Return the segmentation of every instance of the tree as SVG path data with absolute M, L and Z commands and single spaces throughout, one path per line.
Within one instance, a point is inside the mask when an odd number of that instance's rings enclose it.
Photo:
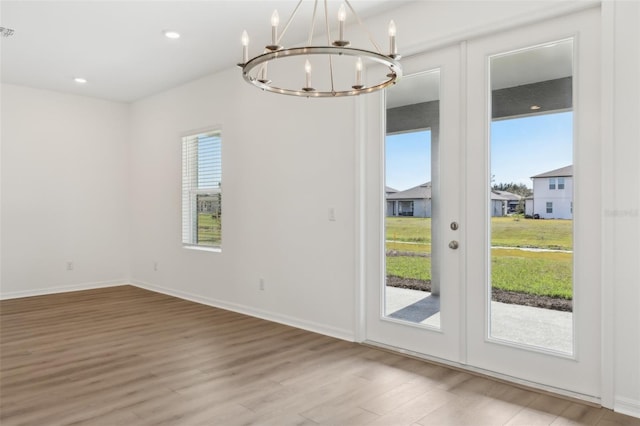
M 510 182 L 512 183 L 504 183 L 494 184 L 491 188 L 495 190 L 511 192 L 511 193 L 519 195 L 522 197 L 528 197 L 533 195 L 533 191 L 524 184 L 520 183 L 516 183 Z

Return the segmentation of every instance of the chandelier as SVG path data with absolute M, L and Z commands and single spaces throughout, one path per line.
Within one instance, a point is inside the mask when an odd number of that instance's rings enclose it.
M 396 43 L 396 27 L 394 21 L 390 21 L 388 28 L 389 42 L 389 49 L 387 54 L 382 52 L 348 0 L 341 4 L 337 14 L 338 28 L 338 38 L 332 38 L 329 26 L 328 0 L 324 0 L 324 23 L 326 35 L 326 45 L 312 45 L 318 8 L 318 0 L 314 0 L 312 15 L 307 42 L 304 46 L 286 47 L 282 46 L 282 40 L 294 19 L 303 1 L 299 0 L 281 32 L 279 32 L 280 21 L 278 11 L 274 11 L 271 17 L 271 40 L 257 56 L 249 58 L 249 37 L 246 31 L 242 32 L 243 61 L 237 65 L 242 69 L 243 78 L 249 83 L 265 91 L 287 95 L 307 97 L 329 97 L 352 96 L 377 91 L 396 83 L 402 76 L 402 69 Z M 356 20 L 361 30 L 367 34 L 373 49 L 356 48 L 352 47 L 346 36 L 345 25 L 347 10 L 345 4 Z M 365 65 L 371 75 L 364 76 Z M 383 66 L 368 67 L 375 64 Z

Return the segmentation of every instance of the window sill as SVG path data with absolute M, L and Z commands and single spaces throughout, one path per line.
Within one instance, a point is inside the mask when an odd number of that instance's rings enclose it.
M 222 251 L 221 247 L 210 247 L 206 246 L 188 245 L 183 245 L 184 250 L 185 249 L 199 251 L 212 252 L 217 253 L 221 253 Z

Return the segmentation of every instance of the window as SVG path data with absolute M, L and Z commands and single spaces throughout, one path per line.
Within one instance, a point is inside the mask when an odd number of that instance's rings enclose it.
M 546 213 L 553 213 L 553 203 L 551 202 L 546 202 Z
M 549 181 L 549 190 L 555 190 L 556 188 L 556 179 L 554 178 L 550 178 Z
M 184 246 L 221 247 L 222 195 L 221 135 L 219 131 L 209 131 L 209 132 L 186 136 L 182 138 L 182 241 Z
M 399 215 L 402 216 L 413 216 L 414 212 L 414 202 L 412 201 L 400 201 L 399 204 Z
M 559 190 L 563 190 L 565 187 L 564 179 L 563 177 L 559 177 L 558 179 L 557 188 Z

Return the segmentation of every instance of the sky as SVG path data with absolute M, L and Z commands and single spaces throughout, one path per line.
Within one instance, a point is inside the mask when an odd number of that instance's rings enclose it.
M 203 135 L 198 137 L 198 150 L 197 154 L 198 162 L 198 187 L 208 189 L 213 188 L 217 188 L 221 180 L 220 156 L 221 146 L 221 141 L 219 136 L 213 135 Z
M 388 135 L 385 142 L 386 148 L 385 157 L 386 185 L 398 190 L 404 190 L 417 185 L 430 181 L 430 171 L 431 167 L 430 158 L 430 147 L 431 131 L 426 131 L 412 132 L 392 135 Z
M 532 186 L 531 176 L 572 164 L 573 152 L 573 112 L 564 112 L 504 120 L 494 121 L 491 126 L 491 172 L 494 177 L 493 183 L 524 183 L 528 188 Z M 430 131 L 420 131 L 386 136 L 386 185 L 399 190 L 404 190 L 431 180 L 430 173 Z

